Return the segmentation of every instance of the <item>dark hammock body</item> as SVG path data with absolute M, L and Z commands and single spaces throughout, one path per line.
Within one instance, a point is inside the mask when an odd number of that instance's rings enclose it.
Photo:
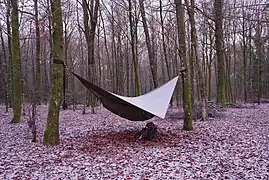
M 109 92 L 91 83 L 85 79 L 78 75 L 73 72 L 71 73 L 76 76 L 82 84 L 96 96 L 101 102 L 105 108 L 117 115 L 132 121 L 144 121 L 153 118 L 155 115 L 140 108 L 130 103 L 123 100 Z

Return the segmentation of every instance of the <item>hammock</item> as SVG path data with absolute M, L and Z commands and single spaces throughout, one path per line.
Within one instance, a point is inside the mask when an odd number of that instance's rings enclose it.
M 129 97 L 121 96 L 105 90 L 91 83 L 80 76 L 72 72 L 88 90 L 90 90 L 101 102 L 105 108 L 117 115 L 132 121 L 144 121 L 153 118 L 155 115 L 161 118 L 165 118 L 166 113 L 174 90 L 178 79 L 178 76 L 174 78 L 165 84 L 143 95 L 136 97 Z

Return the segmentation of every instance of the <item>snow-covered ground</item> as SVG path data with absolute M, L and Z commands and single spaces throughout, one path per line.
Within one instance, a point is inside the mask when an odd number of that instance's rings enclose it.
M 27 116 L 23 116 L 22 123 L 18 125 L 10 124 L 12 113 L 5 113 L 5 107 L 0 105 L 0 179 L 95 179 L 222 179 L 269 179 L 269 104 L 255 108 L 235 109 L 226 109 L 221 118 L 210 119 L 206 122 L 194 122 L 194 131 L 182 131 L 182 120 L 169 118 L 164 120 L 156 118 L 151 120 L 158 126 L 159 133 L 153 141 L 145 142 L 136 140 L 134 136 L 147 122 L 133 122 L 122 119 L 99 107 L 93 116 L 89 113 L 82 115 L 81 110 L 74 111 L 72 110 L 60 111 L 60 134 L 61 144 L 55 147 L 43 146 L 42 140 L 47 112 L 47 106 L 39 106 L 37 119 L 38 143 L 32 143 L 27 132 Z

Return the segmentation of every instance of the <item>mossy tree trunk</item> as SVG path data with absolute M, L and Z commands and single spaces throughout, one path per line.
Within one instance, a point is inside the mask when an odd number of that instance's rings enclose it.
M 200 93 L 201 97 L 202 107 L 202 120 L 207 120 L 207 105 L 206 92 L 206 88 L 204 74 L 202 73 L 201 60 L 199 57 L 198 52 L 197 43 L 197 39 L 195 23 L 195 0 L 191 0 L 191 2 L 190 7 L 188 1 L 189 0 L 185 0 L 185 3 L 187 7 L 188 14 L 190 19 L 191 27 L 191 41 L 192 49 L 191 47 L 192 52 L 191 53 L 194 60 L 193 62 L 195 62 L 198 73 L 199 89 L 198 89 Z
M 194 79 L 195 81 L 194 65 L 194 53 L 193 55 L 194 50 L 191 42 L 192 41 L 192 37 L 190 37 L 188 41 L 190 41 L 189 52 L 189 60 L 188 58 L 189 64 L 189 70 L 190 78 L 189 78 L 191 94 L 191 102 L 193 106 L 195 99 L 195 86 Z M 197 87 L 198 92 L 197 90 L 197 96 L 199 101 L 199 91 Z M 198 87 L 198 84 L 197 85 Z
M 20 123 L 21 117 L 21 88 L 21 70 L 20 51 L 19 35 L 18 6 L 18 2 L 17 0 L 13 0 L 11 1 L 12 9 L 12 64 L 13 80 L 12 78 L 13 84 L 13 111 L 13 117 L 11 123 Z
M 225 104 L 225 66 L 223 48 L 223 27 L 222 29 L 223 17 L 222 11 L 223 5 L 223 0 L 215 0 L 214 4 L 215 14 L 215 42 L 216 46 L 217 64 L 217 103 L 222 104 L 222 105 Z
M 52 87 L 51 96 L 48 115 L 47 118 L 46 127 L 44 135 L 43 143 L 46 145 L 55 145 L 59 144 L 59 113 L 61 105 L 61 100 L 63 81 L 62 82 L 63 76 L 63 68 L 61 64 L 53 64 L 52 77 Z M 64 50 L 63 31 L 62 14 L 61 5 L 61 1 L 59 0 L 51 0 L 52 23 L 53 25 L 53 42 L 52 55 L 53 59 L 57 59 L 62 60 L 64 59 Z
M 182 4 L 182 0 L 175 0 L 176 9 L 177 25 L 178 29 L 179 47 L 179 55 L 181 59 L 181 66 L 182 70 L 184 69 L 188 70 L 189 69 L 187 64 L 186 49 L 185 34 L 184 9 Z M 185 75 L 185 77 L 183 85 L 183 96 L 184 116 L 184 122 L 183 129 L 186 130 L 191 130 L 193 129 L 192 122 L 192 112 L 191 95 L 191 91 L 189 81 L 189 74 L 188 71 Z

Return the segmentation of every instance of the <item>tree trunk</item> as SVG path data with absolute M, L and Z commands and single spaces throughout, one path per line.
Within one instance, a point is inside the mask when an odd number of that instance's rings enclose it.
M 94 83 L 95 75 L 95 64 L 94 53 L 95 35 L 96 27 L 99 8 L 100 3 L 99 0 L 92 0 L 90 1 L 90 5 L 88 4 L 87 4 L 86 0 L 83 0 L 82 3 L 83 8 L 84 26 L 85 29 L 84 32 L 87 44 L 88 54 L 88 77 L 90 82 Z M 89 91 L 88 92 L 88 101 L 90 105 L 91 103 L 91 112 L 94 113 L 94 107 L 96 103 L 94 102 L 96 101 L 93 94 Z M 90 18 L 89 16 L 90 13 Z M 90 20 L 90 25 L 89 23 Z
M 261 37 L 262 31 L 262 27 L 260 23 L 259 23 L 255 29 L 255 38 L 254 42 L 256 46 L 257 62 L 257 73 L 258 77 L 257 78 L 258 82 L 257 93 L 258 99 L 257 99 L 259 106 L 261 102 L 262 92 L 262 67 L 263 55 L 262 53 L 263 45 Z
M 1 64 L 0 70 L 1 70 L 3 74 L 2 73 L 3 83 L 5 87 L 4 88 L 5 103 L 6 111 L 7 113 L 8 111 L 9 106 L 8 101 L 9 96 L 8 91 L 8 66 L 5 44 L 4 40 L 2 27 L 0 27 L 0 32 L 1 42 L 3 54 L 4 62 L 3 60 L 3 65 Z
M 61 64 L 53 64 L 52 83 L 52 92 L 50 101 L 49 110 L 46 123 L 46 127 L 44 135 L 43 143 L 47 145 L 55 145 L 59 144 L 60 140 L 59 139 L 59 114 L 61 103 L 62 97 L 61 99 L 63 82 L 62 80 L 63 78 L 63 68 Z M 52 23 L 53 25 L 53 42 L 52 55 L 53 59 L 58 59 L 63 61 L 64 59 L 64 52 L 63 29 L 62 15 L 61 4 L 61 0 L 51 0 Z
M 51 37 L 49 39 L 50 51 L 51 49 L 50 53 L 49 58 L 51 60 L 53 58 L 52 51 L 53 42 L 52 42 L 53 37 L 52 33 L 53 35 L 53 30 L 52 26 L 53 26 L 52 22 L 52 18 L 50 15 L 48 18 L 48 19 L 49 36 Z M 48 66 L 49 72 L 47 72 L 48 78 L 47 77 L 48 81 L 47 81 L 48 83 L 48 89 L 51 89 L 52 85 L 52 76 L 53 66 L 53 62 L 51 61 L 50 60 Z M 51 13 L 52 13 L 50 7 L 50 5 L 52 0 L 47 0 L 48 7 L 47 11 Z
M 167 56 L 167 50 L 165 42 L 165 38 L 164 23 L 163 17 L 162 10 L 163 12 L 162 8 L 163 10 L 162 5 L 162 0 L 159 0 L 160 8 L 160 13 L 161 27 L 162 43 L 164 55 L 164 58 L 167 71 L 168 79 L 170 80 L 171 78 L 170 67 Z
M 248 98 L 247 91 L 248 86 L 247 83 L 247 60 L 248 60 L 250 65 L 251 65 L 255 58 L 255 56 L 253 56 L 253 52 L 254 46 L 252 49 L 252 35 L 253 37 L 251 25 L 249 22 L 248 29 L 248 38 L 247 36 L 248 40 L 248 46 L 245 41 L 245 47 L 242 48 L 245 48 L 245 53 L 246 57 L 248 54 L 248 58 L 246 59 L 244 59 L 244 77 L 246 77 L 244 83 L 245 83 L 243 88 L 246 93 L 245 94 L 245 101 L 246 103 Z M 251 90 L 255 90 L 253 89 L 257 86 L 256 85 L 254 82 L 253 85 L 251 80 Z M 252 78 L 255 80 L 256 80 L 256 76 L 257 78 L 256 74 L 255 77 Z M 246 51 L 247 49 L 247 53 Z M 243 50 L 244 52 L 244 49 Z
M 236 65 L 237 59 L 236 55 L 237 57 L 236 44 L 236 33 L 237 27 L 236 29 L 235 19 L 233 22 L 233 52 L 234 60 L 233 60 L 234 62 L 233 67 L 234 65 L 233 72 L 234 76 L 233 77 L 234 84 L 233 85 L 234 89 L 233 87 L 233 103 L 235 104 L 237 100 L 236 101 L 237 95 L 237 84 L 236 80 L 237 82 Z M 235 0 L 234 2 L 234 8 L 236 5 Z
M 227 52 L 225 53 L 226 69 L 226 73 L 227 71 L 226 75 L 225 80 L 226 78 L 226 100 L 229 104 L 230 103 L 232 102 L 232 93 L 231 78 L 230 79 L 231 71 L 231 52 L 230 43 L 228 39 L 227 42 L 228 43 Z
M 215 14 L 215 42 L 216 46 L 217 62 L 217 103 L 222 104 L 222 105 L 225 104 L 225 66 L 223 48 L 223 27 L 222 29 L 223 16 L 222 12 L 223 6 L 223 0 L 215 0 L 214 4 Z
M 246 32 L 245 25 L 245 14 L 244 7 L 242 7 L 243 21 L 242 25 L 243 37 L 243 80 L 244 96 L 244 100 L 246 104 L 247 101 L 247 64 L 246 49 L 246 37 L 245 30 Z
M 191 96 L 191 100 L 192 106 L 193 106 L 195 99 L 195 82 L 194 84 L 195 79 L 194 66 L 194 50 L 192 45 L 192 41 L 193 39 L 191 35 L 189 35 L 187 40 L 188 44 L 188 56 L 189 64 L 190 82 Z M 198 101 L 200 100 L 199 93 L 199 88 L 198 88 L 197 89 L 197 93 Z M 187 28 L 189 32 L 189 24 L 191 23 L 187 23 Z M 196 85 L 198 87 L 198 84 L 197 82 Z
M 19 19 L 18 12 L 18 2 L 17 0 L 13 0 L 11 1 L 12 7 L 12 59 L 13 79 L 13 91 L 14 89 L 13 96 L 13 118 L 11 122 L 12 123 L 20 123 L 21 119 L 21 93 L 22 95 L 21 89 L 22 91 L 21 82 L 21 69 L 20 52 L 19 33 L 19 26 L 18 17 Z
M 110 46 L 111 50 L 112 68 L 112 92 L 118 93 L 117 92 L 117 88 L 118 84 L 117 83 L 117 77 L 116 70 L 117 72 L 116 66 L 117 68 L 116 63 L 117 63 L 116 59 L 116 55 L 115 38 L 115 24 L 114 20 L 113 21 L 112 19 L 111 26 L 111 42 Z M 112 18 L 113 19 L 114 19 L 114 11 L 113 10 L 111 14 Z
M 206 93 L 206 89 L 205 85 L 204 76 L 202 72 L 201 61 L 198 55 L 197 40 L 196 31 L 194 14 L 195 4 L 195 0 L 191 0 L 191 9 L 188 4 L 188 0 L 185 0 L 185 1 L 187 8 L 188 13 L 190 18 L 191 28 L 191 39 L 192 51 L 191 53 L 197 68 L 199 79 L 198 77 L 199 83 L 199 91 L 201 96 L 202 106 L 202 120 L 207 120 L 207 113 L 206 106 L 207 108 Z
M 107 73 L 109 78 L 111 79 L 112 74 L 111 63 L 109 52 L 107 42 L 107 37 L 106 33 L 105 24 L 103 18 L 102 13 L 100 13 L 100 17 L 102 22 L 104 37 L 105 50 L 106 52 L 107 62 L 108 70 L 107 68 L 108 73 Z M 108 88 L 106 89 L 110 90 L 110 80 L 106 83 L 108 83 L 107 86 Z
M 132 10 L 132 0 L 128 0 L 129 7 L 128 12 L 129 10 L 129 16 L 130 30 L 131 40 L 132 58 L 134 70 L 135 82 L 135 90 L 136 96 L 139 96 L 141 92 L 140 85 L 139 67 L 137 53 L 136 48 L 137 50 L 137 42 L 136 35 L 137 31 L 134 29 L 136 24 L 135 23 L 133 19 Z
M 34 91 L 36 95 L 35 96 L 35 101 L 38 101 L 33 103 L 37 104 L 40 104 L 40 100 L 41 82 L 41 78 L 40 61 L 41 48 L 40 33 L 39 23 L 38 14 L 38 1 L 36 0 L 34 0 L 35 18 L 36 37 L 36 65 L 35 82 L 35 91 Z
M 186 51 L 185 32 L 184 9 L 182 4 L 182 0 L 175 0 L 176 10 L 177 24 L 179 43 L 179 55 L 181 59 L 181 66 L 182 70 L 187 70 L 189 69 L 187 64 Z M 183 129 L 186 130 L 191 130 L 193 129 L 192 122 L 192 113 L 191 96 L 191 92 L 189 82 L 189 76 L 187 71 L 184 78 L 183 76 L 184 81 L 183 86 L 183 96 L 184 116 L 184 122 Z
M 149 33 L 146 17 L 144 5 L 144 0 L 139 0 L 140 9 L 142 18 L 143 27 L 146 39 L 146 43 L 147 47 L 149 60 L 151 72 L 152 74 L 154 88 L 156 88 L 158 86 L 157 73 L 157 63 L 155 59 L 154 58 L 153 46 L 152 46 Z
M 125 65 L 126 77 L 126 95 L 129 96 L 130 96 L 130 71 L 129 56 L 129 51 L 128 44 L 126 41 L 125 46 L 125 57 L 124 55 L 126 63 Z
M 7 0 L 7 4 L 6 21 L 7 28 L 8 44 L 8 61 L 9 59 L 8 68 L 8 95 L 9 107 L 11 108 L 13 105 L 13 81 L 13 69 L 12 47 L 11 29 L 10 22 L 10 17 L 11 5 L 11 1 L 9 0 Z
M 43 85 L 42 98 L 43 104 L 44 102 L 46 106 L 48 102 L 48 96 L 50 84 L 50 76 L 47 74 L 49 74 L 48 67 L 47 58 L 45 57 L 47 46 L 45 42 L 43 45 L 43 52 L 42 52 L 44 59 L 43 57 L 42 63 L 44 64 L 44 68 Z
M 212 89 L 211 85 L 212 81 L 212 71 L 213 55 L 213 48 L 214 44 L 212 43 L 214 42 L 213 38 L 214 40 L 213 36 L 213 32 L 210 28 L 209 30 L 209 37 L 210 41 L 209 54 L 209 58 L 207 66 L 208 66 L 209 71 L 208 90 L 208 100 L 211 101 L 212 95 Z
M 63 73 L 63 93 L 62 108 L 63 110 L 67 110 L 68 109 L 68 105 L 66 101 L 66 89 L 68 89 L 68 76 L 66 76 L 66 71 L 64 66 Z M 68 24 L 65 19 L 64 21 L 63 19 L 64 29 L 64 55 L 66 63 L 67 65 L 68 63 L 68 46 L 69 42 L 68 37 L 68 32 L 67 28 Z
M 87 45 L 88 68 L 88 79 L 92 82 L 90 79 L 91 78 L 92 78 L 90 74 L 91 71 L 90 70 L 89 63 L 90 65 L 90 58 L 91 54 L 90 53 L 91 49 L 90 44 L 90 31 L 89 20 L 89 16 L 88 12 L 89 4 L 85 1 L 87 0 L 82 0 L 83 16 L 84 29 L 84 33 Z M 87 93 L 88 93 L 87 98 L 87 105 L 91 104 L 92 112 L 92 113 L 94 112 L 94 108 L 92 100 L 91 102 L 92 97 L 92 93 L 88 90 Z

